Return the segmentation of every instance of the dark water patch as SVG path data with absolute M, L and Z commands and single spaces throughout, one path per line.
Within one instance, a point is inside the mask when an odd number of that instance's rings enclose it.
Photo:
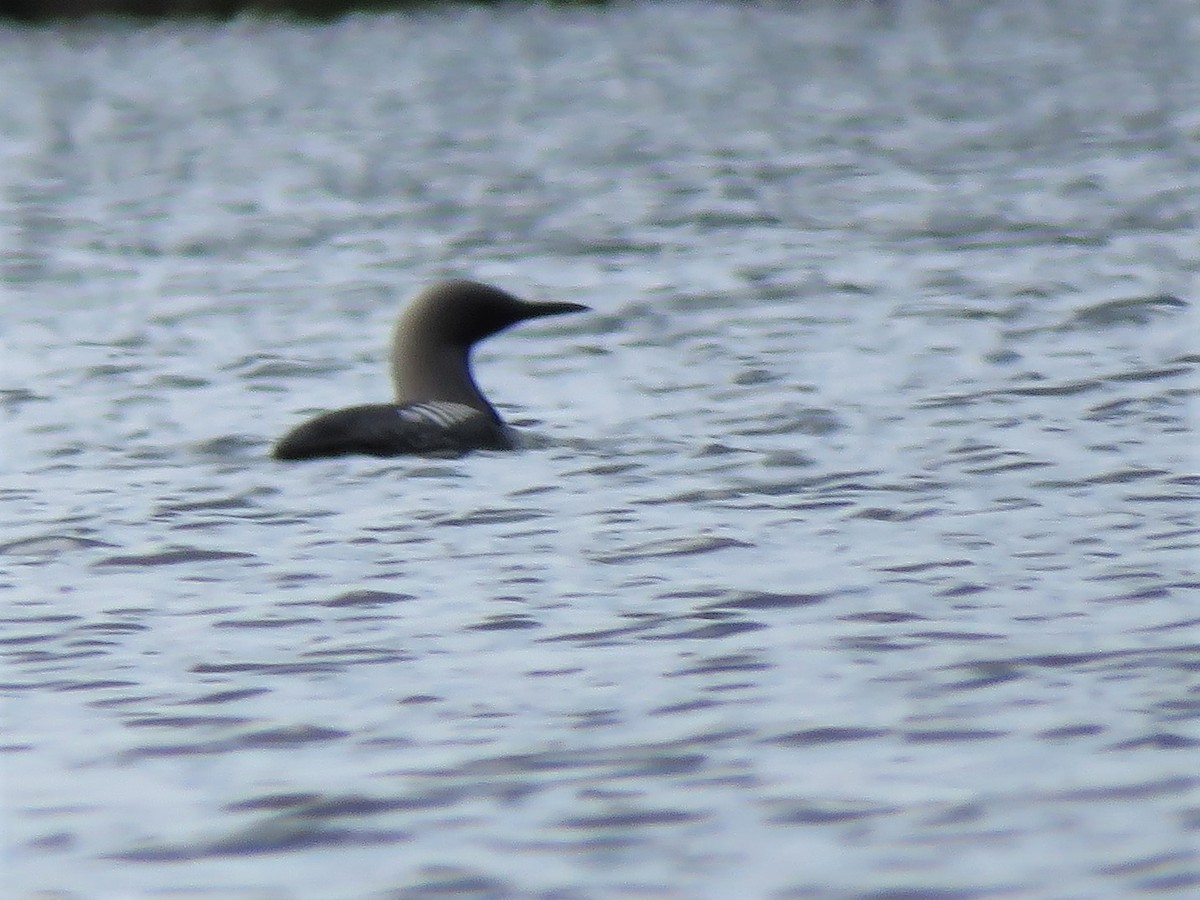
M 578 729 L 585 729 L 598 728 L 613 729 L 621 727 L 624 723 L 623 718 L 617 714 L 615 710 L 609 709 L 599 709 L 571 714 L 572 723 L 571 727 Z
M 575 666 L 567 666 L 563 667 L 550 669 L 535 669 L 524 672 L 525 677 L 541 678 L 544 677 L 558 677 L 579 674 L 585 670 L 581 667 Z
M 91 680 L 69 680 L 43 683 L 35 687 L 46 688 L 61 693 L 82 692 L 130 688 L 138 686 L 136 682 L 116 679 L 93 679 Z M 78 654 L 80 658 L 99 654 Z
M 917 886 L 870 891 L 855 895 L 857 900 L 981 900 L 1009 895 L 1019 896 L 1020 892 L 1002 887 L 993 887 L 976 889 L 947 887 L 940 885 L 923 885 Z
M 590 554 L 593 561 L 609 565 L 624 564 L 647 559 L 688 556 L 709 553 L 725 549 L 748 547 L 753 545 L 739 540 L 714 536 L 699 536 L 692 538 L 681 538 L 658 540 L 628 547 L 622 550 Z
M 1090 379 L 1047 385 L 1040 385 L 1017 387 L 1013 387 L 993 392 L 994 396 L 1002 396 L 1006 395 L 1034 397 L 1048 397 L 1073 396 L 1099 389 L 1104 382 L 1097 380 Z
M 578 642 L 583 645 L 598 646 L 619 643 L 616 639 L 634 636 L 671 622 L 677 621 L 682 617 L 646 614 L 638 617 L 640 619 L 630 625 L 584 632 L 574 632 L 537 639 L 544 642 Z
M 97 547 L 113 547 L 118 546 L 109 542 L 70 534 L 55 534 L 51 533 L 0 544 L 0 555 L 16 557 L 57 557 L 75 550 L 90 550 Z
M 398 831 L 373 831 L 362 829 L 330 828 L 312 822 L 283 819 L 261 823 L 212 841 L 182 845 L 148 845 L 113 854 L 111 858 L 132 862 L 173 862 L 288 853 L 317 848 L 347 848 L 399 843 L 410 840 L 409 833 Z
M 736 620 L 713 623 L 668 634 L 641 635 L 640 640 L 680 640 L 717 639 L 746 632 L 759 630 L 766 627 L 761 623 Z
M 1008 635 L 994 633 L 970 632 L 943 630 L 932 630 L 928 631 L 910 632 L 906 636 L 913 638 L 942 642 L 968 642 L 992 640 L 1005 640 Z
M 724 458 L 733 455 L 741 454 L 746 452 L 745 449 L 733 447 L 723 443 L 713 442 L 700 445 L 693 453 L 693 457 L 697 459 L 714 458 Z
M 140 365 L 128 365 L 103 364 L 89 367 L 84 370 L 85 379 L 102 379 L 117 376 L 140 373 L 142 369 Z
M 83 550 L 97 548 L 109 548 L 117 545 L 101 540 L 82 536 L 49 533 L 0 544 L 0 554 L 15 556 L 54 556 L 74 550 Z
M 969 407 L 992 396 L 992 391 L 976 391 L 964 393 L 945 394 L 932 397 L 913 403 L 914 410 L 952 409 Z
M 1175 503 L 1196 504 L 1200 503 L 1200 493 L 1192 493 L 1181 492 L 1166 494 L 1130 494 L 1125 497 L 1126 501 L 1133 503 Z
M 133 764 L 141 760 L 152 759 L 173 759 L 224 754 L 234 749 L 228 741 L 210 741 L 204 742 L 145 745 L 127 749 L 120 754 L 120 759 L 125 763 Z
M 878 475 L 878 472 L 840 472 L 814 477 L 797 477 L 781 480 L 766 480 L 741 477 L 727 487 L 695 489 L 680 491 L 664 496 L 644 496 L 632 501 L 637 505 L 657 506 L 666 503 L 717 503 L 727 501 L 743 501 L 747 496 L 770 497 L 807 497 L 813 499 L 789 504 L 787 508 L 793 510 L 816 510 L 841 508 L 852 505 L 854 496 L 859 493 L 886 490 L 910 491 L 927 490 L 935 485 L 928 484 L 883 486 L 859 480 L 863 476 Z M 739 503 L 739 507 L 745 508 L 745 503 Z
M 965 677 L 945 685 L 945 690 L 971 690 L 990 687 L 1020 679 L 1025 676 L 1020 667 L 1007 663 L 990 662 L 986 663 L 966 663 L 945 667 L 950 671 L 964 671 Z
M 895 308 L 893 315 L 897 319 L 914 318 L 935 322 L 943 320 L 988 321 L 1013 322 L 1023 318 L 1028 310 L 1026 304 L 1020 303 L 1005 307 L 968 306 L 961 303 L 947 304 L 940 301 L 927 300 L 902 304 Z M 958 290 L 968 286 L 956 280 L 941 278 L 935 283 L 938 288 L 950 288 Z
M 594 258 L 597 254 L 612 255 L 630 255 L 639 257 L 652 256 L 662 253 L 664 248 L 661 244 L 648 240 L 640 240 L 632 236 L 607 235 L 581 240 L 578 235 L 561 233 L 548 235 L 547 245 L 554 253 L 568 258 L 575 257 Z M 492 243 L 489 238 L 481 237 L 481 245 L 486 246 Z
M 1069 480 L 1057 480 L 1033 482 L 1030 487 L 1051 489 L 1074 488 L 1104 484 L 1123 484 L 1150 478 L 1154 478 L 1169 474 L 1168 470 L 1130 467 L 1081 479 Z
M 765 453 L 760 460 L 760 465 L 765 468 L 784 468 L 788 469 L 809 468 L 817 464 L 814 458 L 798 451 L 790 450 L 778 450 Z
M 238 551 L 205 550 L 193 547 L 177 547 L 150 554 L 107 557 L 98 561 L 92 565 L 99 567 L 117 566 L 146 567 L 175 565 L 199 562 L 205 562 L 255 558 L 255 554 Z
M 175 532 L 187 531 L 203 533 L 207 532 L 220 533 L 225 531 L 235 520 L 243 522 L 252 521 L 277 521 L 273 513 L 247 513 L 222 516 L 218 515 L 208 516 L 173 523 L 169 525 L 170 531 Z
M 829 599 L 833 594 L 809 594 L 799 593 L 795 594 L 762 592 L 740 592 L 734 591 L 727 597 L 701 607 L 707 610 L 766 610 L 791 609 L 819 604 Z
M 291 817 L 312 820 L 323 820 L 384 815 L 392 812 L 447 808 L 470 796 L 471 792 L 464 788 L 442 787 L 394 797 L 380 797 L 357 794 L 329 795 L 302 793 L 264 796 L 230 804 L 226 808 L 231 811 L 249 811 L 260 810 L 285 811 Z
M 1130 399 L 1123 399 L 1107 402 L 1090 407 L 1086 412 L 1083 418 L 1088 421 L 1104 422 L 1109 421 L 1119 421 L 1133 417 L 1143 405 L 1145 401 Z
M 1104 725 L 1093 723 L 1081 723 L 1059 726 L 1043 730 L 1038 732 L 1038 737 L 1050 740 L 1062 740 L 1076 738 L 1093 737 L 1103 733 L 1108 729 Z
M 959 559 L 925 562 L 882 567 L 879 571 L 901 574 L 916 574 L 939 569 L 969 567 L 976 565 L 971 560 Z
M 76 626 L 72 629 L 72 633 L 85 633 L 90 632 L 104 634 L 125 634 L 141 632 L 148 630 L 149 626 L 144 624 L 132 622 L 93 622 Z
M 659 808 L 653 809 L 623 810 L 604 814 L 566 818 L 557 823 L 557 827 L 581 830 L 606 830 L 611 829 L 624 830 L 667 825 L 687 824 L 707 820 L 708 815 L 684 810 Z
M 269 688 L 245 688 L 212 692 L 191 699 L 178 701 L 179 705 L 212 705 L 243 700 L 269 693 Z
M 1161 577 L 1159 573 L 1152 570 L 1119 566 L 1112 570 L 1089 576 L 1086 580 L 1090 582 L 1130 582 L 1153 581 Z
M 788 733 L 764 739 L 768 743 L 801 748 L 870 740 L 888 735 L 892 732 L 888 729 L 848 726 L 821 726 Z
M 1119 594 L 1096 598 L 1097 603 L 1134 603 L 1169 598 L 1173 593 L 1164 587 L 1150 587 Z
M 519 614 L 503 614 L 489 617 L 482 622 L 467 626 L 466 631 L 473 631 L 521 630 L 542 627 L 542 624 L 527 615 Z
M 148 385 L 153 388 L 169 390 L 186 390 L 206 387 L 213 383 L 210 379 L 171 373 L 165 373 L 154 377 Z
M 272 489 L 262 489 L 241 494 L 204 500 L 171 502 L 158 505 L 153 512 L 155 517 L 169 517 L 183 513 L 217 511 L 217 512 L 233 510 L 238 511 L 255 508 L 258 504 L 253 498 L 258 495 L 279 493 Z
M 125 694 L 87 701 L 86 706 L 95 709 L 120 709 L 126 707 L 145 707 L 159 703 L 163 700 L 162 695 L 140 694 Z
M 58 624 L 81 621 L 83 617 L 78 615 L 70 614 L 51 614 L 28 616 L 8 616 L 0 617 L 0 624 L 4 625 L 45 624 Z
M 947 808 L 940 808 L 925 818 L 923 824 L 932 827 L 944 828 L 951 826 L 961 826 L 983 822 L 987 817 L 988 813 L 984 806 L 979 803 L 969 802 L 953 805 Z
M 985 593 L 989 589 L 987 586 L 974 583 L 962 583 L 938 592 L 936 596 L 954 599 L 955 598 L 971 596 L 981 593 Z
M 981 400 L 1014 397 L 1050 397 L 1073 396 L 1093 391 L 1110 384 L 1150 382 L 1190 374 L 1193 370 L 1189 367 L 1160 367 L 1112 373 L 1102 377 L 1049 384 L 1023 385 L 967 393 L 938 396 L 915 404 L 915 409 L 929 409 L 972 405 Z M 1097 421 L 1125 418 L 1139 411 L 1152 420 L 1175 424 L 1178 420 L 1170 416 L 1153 416 L 1154 412 L 1171 407 L 1170 397 L 1177 392 L 1169 392 L 1166 396 L 1133 399 L 1129 398 L 1101 403 L 1089 409 L 1086 418 Z M 1030 376 L 1039 379 L 1043 376 Z
M 1185 735 L 1168 732 L 1156 732 L 1110 745 L 1107 749 L 1115 751 L 1142 750 L 1191 750 L 1200 746 L 1200 739 Z
M 444 698 L 440 696 L 429 694 L 413 694 L 400 699 L 395 702 L 401 705 L 419 705 L 442 702 Z
M 62 635 L 56 631 L 51 633 L 33 634 L 0 636 L 0 646 L 8 646 L 17 647 L 26 645 L 46 642 L 60 639 Z
M 740 499 L 747 492 L 739 488 L 729 487 L 730 488 L 685 490 L 662 496 L 643 497 L 634 501 L 635 505 L 657 506 L 668 504 L 678 504 L 691 505 L 703 503 L 714 503 Z
M 1032 460 L 1019 460 L 1000 464 L 969 469 L 963 468 L 964 474 L 973 475 L 990 475 L 1027 470 L 1031 469 L 1049 467 L 1054 464 L 1048 462 Z
M 936 744 L 970 742 L 995 739 L 1007 736 L 1010 732 L 988 729 L 930 729 L 910 730 L 901 734 L 906 742 L 916 744 Z
M 1200 719 L 1200 699 L 1194 700 L 1167 700 L 1154 704 L 1151 708 L 1160 712 L 1162 720 L 1169 721 L 1184 721 L 1196 719 Z
M 681 702 L 657 707 L 650 710 L 651 715 L 672 715 L 689 713 L 720 706 L 720 702 L 707 698 Z
M 1188 871 L 1139 879 L 1134 883 L 1138 889 L 1145 892 L 1176 892 L 1185 891 L 1200 886 L 1200 866 L 1192 868 Z
M 704 658 L 695 664 L 676 670 L 665 673 L 665 677 L 676 677 L 698 675 L 717 674 L 768 670 L 774 667 L 770 664 L 749 654 L 731 654 Z
M 1107 327 L 1132 324 L 1137 325 L 1148 325 L 1163 314 L 1177 313 L 1189 307 L 1187 302 L 1172 295 L 1162 294 L 1143 297 L 1136 297 L 1107 301 L 1081 308 L 1061 327 L 1065 329 Z
M 882 610 L 850 614 L 836 617 L 843 621 L 862 621 L 883 624 L 892 624 L 913 621 L 925 621 L 926 618 L 917 614 L 903 611 L 891 611 Z
M 719 681 L 706 684 L 701 688 L 705 693 L 716 694 L 748 691 L 760 687 L 757 683 L 751 680 L 736 680 L 734 681 Z
M 106 655 L 104 650 L 92 646 L 65 652 L 57 652 L 37 649 L 15 650 L 5 654 L 12 663 L 30 667 L 36 666 L 42 671 L 65 670 L 75 669 L 73 663 L 80 660 L 96 658 Z
M 777 801 L 771 805 L 782 808 L 768 816 L 770 822 L 783 825 L 835 825 L 851 823 L 895 814 L 898 810 L 892 807 L 856 803 L 832 801 L 810 801 Z
M 1190 366 L 1173 366 L 1148 369 L 1142 369 L 1125 372 L 1119 372 L 1108 375 L 1106 380 L 1113 382 L 1133 382 L 1138 383 L 1154 381 L 1190 374 L 1195 370 Z
M 319 605 L 331 608 L 374 608 L 417 599 L 415 595 L 367 589 L 347 591 L 325 601 L 320 601 Z
M 805 407 L 797 409 L 788 408 L 771 412 L 755 419 L 753 424 L 729 429 L 731 434 L 746 437 L 751 437 L 794 434 L 812 437 L 823 437 L 843 430 L 845 425 L 840 416 L 830 409 Z
M 299 362 L 260 355 L 241 359 L 229 365 L 222 367 L 222 371 L 237 373 L 244 379 L 284 379 L 296 377 L 304 378 L 338 374 L 351 370 L 353 366 L 343 360 L 329 360 L 321 362 L 310 360 Z M 317 412 L 320 410 L 312 409 L 304 412 Z
M 1189 618 L 1148 626 L 1142 626 L 1132 630 L 1136 632 L 1145 632 L 1150 633 L 1164 631 L 1170 631 L 1180 629 L 1190 630 L 1200 625 L 1200 618 L 1190 617 Z M 1191 590 L 1200 589 L 1200 584 L 1190 584 L 1186 587 Z M 1180 585 L 1173 585 L 1173 587 L 1184 587 Z
M 548 515 L 544 510 L 530 508 L 522 509 L 509 509 L 483 508 L 464 515 L 439 519 L 437 524 L 449 526 L 468 526 L 492 524 L 513 524 L 543 518 Z
M 767 369 L 759 367 L 747 367 L 734 376 L 732 382 L 740 386 L 752 386 L 775 383 L 781 380 L 781 376 Z
M 976 462 L 988 462 L 1003 457 L 1011 451 L 990 443 L 982 443 L 968 440 L 962 444 L 949 450 L 947 454 L 963 458 L 967 461 Z
M 486 783 L 493 777 L 511 775 L 521 776 L 555 774 L 569 774 L 576 771 L 601 773 L 601 777 L 620 779 L 689 774 L 699 771 L 708 762 L 707 754 L 695 752 L 681 752 L 681 748 L 730 739 L 736 733 L 720 732 L 679 742 L 580 749 L 569 751 L 550 750 L 526 754 L 504 755 L 473 760 L 455 768 L 414 773 L 434 777 L 468 778 Z
M 152 716 L 127 719 L 122 722 L 125 726 L 135 728 L 168 728 L 175 729 L 227 727 L 244 725 L 250 723 L 251 719 L 245 717 L 229 716 L 179 716 L 156 715 Z
M 285 628 L 316 623 L 321 620 L 313 618 L 294 618 L 267 617 L 259 619 L 219 620 L 211 624 L 215 628 L 240 629 L 262 629 Z
M 495 877 L 457 866 L 424 866 L 409 885 L 387 892 L 387 900 L 433 900 L 452 897 L 464 900 L 496 900 L 504 898 L 521 896 L 525 893 L 509 883 Z M 582 896 L 572 891 L 553 891 L 537 895 L 550 900 L 581 900 Z
M 840 638 L 836 642 L 838 646 L 848 650 L 864 651 L 872 653 L 909 651 L 925 645 L 923 642 L 909 641 L 904 641 L 897 637 L 867 634 L 851 636 Z
M 348 646 L 304 651 L 299 657 L 307 659 L 335 660 L 346 665 L 373 664 L 387 664 L 411 661 L 414 657 L 389 648 Z
M 1200 785 L 1200 779 L 1194 776 L 1173 776 L 1145 781 L 1073 788 L 1054 792 L 1050 795 L 1057 800 L 1087 803 L 1176 797 L 1183 795 Z
M 9 389 L 0 389 L 0 407 L 4 408 L 10 413 L 17 413 L 24 404 L 35 402 L 45 402 L 53 399 L 51 396 L 37 393 L 27 388 L 11 388 Z
M 869 479 L 881 477 L 886 474 L 881 470 L 852 470 L 831 472 L 803 479 L 801 483 L 808 489 L 824 493 L 843 494 L 874 490 L 875 486 Z
M 264 438 L 250 434 L 221 434 L 221 436 L 200 440 L 192 445 L 192 449 L 200 456 L 212 458 L 212 460 L 242 460 L 242 458 L 265 456 Z
M 228 804 L 223 808 L 230 812 L 253 811 L 273 811 L 288 810 L 311 803 L 320 799 L 321 795 L 313 792 L 294 792 L 290 793 L 266 795 Z
M 583 631 L 543 638 L 546 642 L 576 641 L 587 646 L 600 646 L 614 642 L 614 638 L 635 637 L 643 641 L 676 640 L 681 637 L 687 640 L 707 640 L 764 628 L 764 624 L 732 618 L 718 606 L 706 607 L 701 612 L 676 616 L 662 616 L 658 614 L 636 614 L 637 623 L 616 628 Z M 660 630 L 677 624 L 686 624 L 689 628 L 660 634 Z M 629 618 L 634 618 L 635 614 L 630 614 Z
M 735 485 L 726 490 L 722 499 L 739 499 L 746 496 L 767 497 L 790 497 L 805 494 L 809 489 L 809 479 L 797 478 L 778 480 L 742 479 Z
M 138 746 L 124 751 L 122 757 L 130 761 L 145 758 L 164 758 L 217 755 L 235 753 L 246 750 L 289 750 L 309 745 L 341 740 L 349 736 L 349 732 L 318 726 L 306 724 L 259 730 L 225 739 L 191 743 Z
M 931 508 L 910 511 L 906 511 L 894 508 L 870 507 L 853 513 L 849 518 L 883 522 L 908 522 L 938 514 L 938 510 Z
M 29 841 L 26 845 L 31 850 L 42 852 L 60 852 L 72 849 L 77 845 L 77 835 L 64 831 L 59 831 L 37 837 Z
M 673 225 L 695 227 L 703 231 L 722 231 L 732 229 L 744 229 L 757 227 L 774 228 L 781 226 L 783 222 L 776 216 L 757 208 L 741 210 L 733 208 L 725 209 L 705 209 L 697 210 L 686 218 L 675 222 L 668 220 L 653 223 L 669 227 Z M 696 301 L 702 308 L 721 308 L 720 303 L 706 307 L 702 296 L 693 295 L 685 299 L 690 303 Z M 729 294 L 712 296 L 722 296 L 729 298 Z M 732 305 L 727 298 L 726 305 Z
M 1172 667 L 1186 670 L 1190 664 L 1200 658 L 1200 645 L 1185 644 L 1173 646 L 1144 649 L 1123 649 L 1072 653 L 1040 654 L 1002 659 L 980 660 L 947 668 L 953 669 L 966 668 L 971 669 L 996 667 L 1003 671 L 1007 666 L 1019 670 L 1027 668 L 1035 669 L 1088 671 Z
M 65 645 L 69 647 L 108 649 L 115 648 L 120 645 L 118 641 L 112 640 L 90 639 L 68 640 Z
M 209 675 L 236 674 L 246 673 L 253 674 L 289 675 L 298 674 L 326 674 L 341 671 L 344 667 L 323 663 L 256 663 L 241 662 L 237 663 L 201 663 L 193 666 L 188 670 L 196 674 Z

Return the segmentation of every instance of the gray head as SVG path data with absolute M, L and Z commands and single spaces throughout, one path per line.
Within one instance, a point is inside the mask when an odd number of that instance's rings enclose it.
M 540 302 L 525 301 L 495 287 L 467 280 L 451 280 L 434 284 L 420 293 L 399 317 L 393 333 L 391 371 L 397 402 L 404 403 L 438 400 L 463 403 L 489 413 L 498 422 L 499 416 L 476 387 L 470 368 L 470 350 L 475 343 L 524 320 L 587 310 L 585 305 L 563 301 Z

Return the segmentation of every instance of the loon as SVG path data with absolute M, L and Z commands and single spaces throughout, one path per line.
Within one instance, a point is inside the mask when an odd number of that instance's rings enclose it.
M 408 454 L 462 454 L 474 449 L 507 450 L 515 447 L 509 428 L 475 383 L 469 354 L 476 343 L 524 320 L 587 310 L 585 305 L 569 302 L 529 302 L 495 287 L 465 279 L 439 282 L 419 293 L 397 320 L 392 337 L 390 368 L 396 402 L 361 405 L 323 413 L 295 427 L 276 443 L 271 454 L 277 460 L 297 460 L 357 454 L 385 457 Z

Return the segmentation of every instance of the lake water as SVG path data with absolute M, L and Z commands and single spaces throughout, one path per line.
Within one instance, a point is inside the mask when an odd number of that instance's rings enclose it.
M 418 898 L 435 896 L 580 898 L 1193 896 L 1200 887 L 1200 52 L 1200 7 L 1189 1 L 911 3 L 619 4 L 607 9 L 457 9 L 306 25 L 255 21 L 0 29 L 0 170 L 4 435 L 0 567 L 4 877 L 10 897 Z M 473 276 L 529 297 L 585 302 L 595 313 L 527 325 L 486 343 L 476 357 L 480 383 L 531 447 L 459 458 L 273 462 L 269 442 L 314 410 L 387 399 L 386 334 L 402 302 L 434 278 Z

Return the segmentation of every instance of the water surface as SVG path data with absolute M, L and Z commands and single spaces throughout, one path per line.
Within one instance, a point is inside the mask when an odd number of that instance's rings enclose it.
M 338 23 L 115 24 L 0 31 L 4 405 L 1 571 L 5 876 L 15 896 L 425 897 L 1185 896 L 1200 886 L 1200 467 L 1197 460 L 1200 17 L 1189 2 L 1107 2 L 1084 18 L 1061 4 L 621 4 L 608 9 L 472 9 L 347 19 Z M 313 410 L 386 399 L 386 331 L 406 296 L 444 275 L 475 276 L 528 296 L 589 303 L 594 315 L 527 325 L 482 347 L 479 380 L 531 449 L 455 459 L 345 459 L 284 466 L 267 458 L 270 441 Z

